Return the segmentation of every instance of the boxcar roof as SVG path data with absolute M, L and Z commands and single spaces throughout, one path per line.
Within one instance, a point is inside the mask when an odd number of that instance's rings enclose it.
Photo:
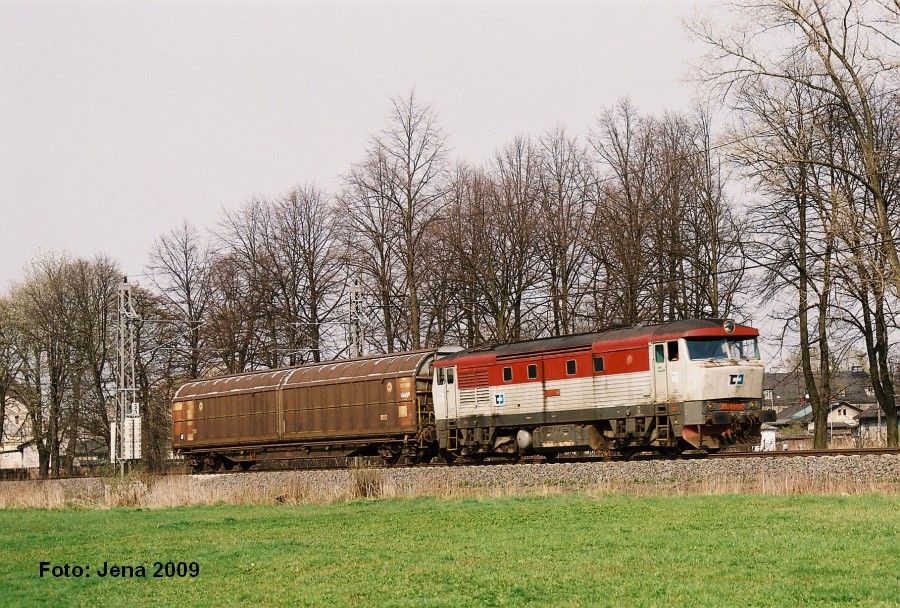
M 188 382 L 180 387 L 173 398 L 174 402 L 189 399 L 205 398 L 244 392 L 271 390 L 281 387 L 344 380 L 349 381 L 384 377 L 409 376 L 415 375 L 424 362 L 435 353 L 434 348 L 416 351 L 377 355 L 354 359 L 308 364 L 300 366 L 222 376 Z
M 480 347 L 464 350 L 440 359 L 436 366 L 455 365 L 461 361 L 470 362 L 480 362 L 527 354 L 560 351 L 596 346 L 605 348 L 611 346 L 633 347 L 640 342 L 671 339 L 677 337 L 696 336 L 749 337 L 758 335 L 758 331 L 748 326 L 737 325 L 733 334 L 726 334 L 723 328 L 724 319 L 689 319 L 653 325 L 615 327 L 595 332 L 537 339 L 504 344 Z

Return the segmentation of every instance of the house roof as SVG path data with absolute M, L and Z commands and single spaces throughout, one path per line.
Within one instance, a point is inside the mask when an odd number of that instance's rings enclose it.
M 795 422 L 805 422 L 812 418 L 812 413 L 811 405 L 807 402 L 791 404 L 780 412 L 777 419 L 774 424 L 779 426 L 789 424 Z
M 855 419 L 859 421 L 868 420 L 872 420 L 877 421 L 880 417 L 880 419 L 884 419 L 884 414 L 880 410 L 879 406 L 877 404 L 869 407 L 860 413 Z
M 774 424 L 782 426 L 795 422 L 806 423 L 812 421 L 812 405 L 807 401 L 794 404 L 787 407 L 779 413 L 778 417 Z M 842 400 L 830 403 L 829 408 L 829 412 L 839 408 L 849 408 L 859 412 L 866 408 Z
M 764 374 L 763 389 L 773 391 L 772 405 L 779 407 L 785 407 L 805 401 L 806 389 L 803 373 L 800 369 L 790 372 L 768 372 Z M 867 372 L 838 371 L 833 374 L 831 381 L 831 398 L 851 404 L 871 404 L 876 402 L 874 394 L 869 395 L 865 389 L 871 389 L 871 380 Z
M 859 423 L 851 422 L 842 422 L 839 421 L 835 422 L 830 422 L 827 424 L 827 428 L 832 429 L 852 429 L 857 427 Z

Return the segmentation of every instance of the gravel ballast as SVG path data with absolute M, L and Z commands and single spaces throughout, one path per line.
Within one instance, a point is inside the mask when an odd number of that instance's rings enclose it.
M 103 478 L 0 482 L 0 507 L 127 506 L 159 507 L 222 502 L 256 503 L 285 502 L 328 502 L 366 497 L 459 496 L 491 496 L 523 493 L 577 491 L 647 495 L 712 494 L 739 492 L 774 494 L 825 493 L 900 492 L 900 454 L 757 458 L 538 463 L 471 466 L 270 471 L 203 475 L 178 475 L 127 479 Z

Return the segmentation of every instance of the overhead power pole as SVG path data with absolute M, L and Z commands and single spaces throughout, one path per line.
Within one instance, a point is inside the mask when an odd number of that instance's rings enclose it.
M 118 291 L 118 364 L 117 387 L 117 432 L 111 433 L 111 437 L 118 438 L 118 449 L 112 449 L 113 454 L 117 456 L 120 466 L 120 473 L 124 476 L 126 461 L 141 459 L 141 417 L 137 396 L 135 331 L 140 318 L 133 308 L 131 286 L 124 276 Z
M 349 290 L 350 296 L 350 312 L 349 316 L 350 336 L 350 357 L 355 358 L 363 356 L 363 349 L 364 339 L 362 313 L 362 291 L 358 279 L 355 279 Z

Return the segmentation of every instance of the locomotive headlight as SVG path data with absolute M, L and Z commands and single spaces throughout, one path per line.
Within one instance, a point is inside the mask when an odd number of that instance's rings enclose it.
M 724 321 L 723 326 L 724 331 L 728 334 L 730 334 L 734 332 L 735 328 L 735 324 L 733 320 L 729 319 Z

